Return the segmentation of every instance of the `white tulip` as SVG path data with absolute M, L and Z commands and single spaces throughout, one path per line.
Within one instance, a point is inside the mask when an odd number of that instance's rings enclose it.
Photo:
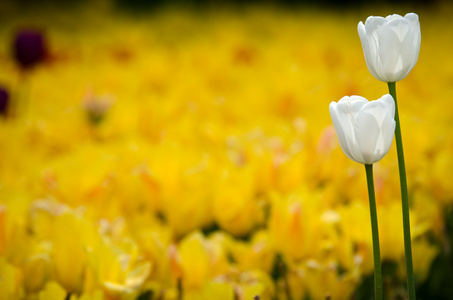
M 377 79 L 384 82 L 396 82 L 405 78 L 414 67 L 418 59 L 421 40 L 421 35 L 418 15 L 414 13 L 408 13 L 403 17 L 396 14 L 387 16 L 386 18 L 369 16 L 365 23 L 359 22 L 358 26 L 358 30 L 367 66 L 372 75 Z
M 359 96 L 345 96 L 337 102 L 331 102 L 329 108 L 334 127 L 342 149 L 345 154 L 351 159 L 359 163 L 366 164 L 372 164 L 382 159 L 389 150 L 393 139 L 396 123 L 394 119 L 395 113 L 395 106 L 394 101 L 391 95 L 387 94 L 375 101 L 371 101 Z

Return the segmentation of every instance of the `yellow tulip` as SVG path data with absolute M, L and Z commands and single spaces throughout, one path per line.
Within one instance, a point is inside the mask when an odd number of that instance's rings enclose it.
M 179 254 L 181 258 L 182 279 L 184 286 L 189 289 L 194 288 L 200 288 L 203 286 L 204 282 L 208 280 L 210 276 L 210 257 L 207 251 L 207 243 L 201 233 L 193 233 L 182 240 L 179 246 Z
M 237 268 L 242 271 L 258 269 L 267 272 L 271 272 L 275 256 L 275 253 L 269 233 L 266 231 L 262 230 L 255 233 L 250 242 L 236 241 L 234 240 L 230 242 L 229 248 L 234 259 L 237 264 Z
M 202 299 L 205 300 L 209 300 L 215 298 L 215 299 L 224 300 L 228 300 L 235 299 L 235 293 L 234 286 L 226 282 L 218 281 L 214 281 L 214 280 L 207 283 L 206 283 L 203 289 L 203 294 Z
M 59 300 L 64 299 L 67 295 L 67 293 L 63 287 L 62 287 L 57 283 L 53 281 L 49 281 L 51 282 L 48 282 L 43 290 L 39 292 L 39 300 Z
M 207 239 L 199 232 L 193 232 L 184 238 L 180 243 L 178 247 L 178 253 L 180 261 L 180 266 L 182 274 L 182 282 L 185 288 L 188 289 L 200 290 L 207 281 L 217 275 L 225 273 L 228 269 L 228 263 L 226 254 L 219 240 L 213 239 L 214 240 Z
M 51 256 L 55 277 L 59 284 L 69 292 L 74 293 L 78 293 L 82 292 L 84 274 L 87 262 L 87 247 L 86 243 L 89 232 L 84 231 L 87 229 L 84 225 L 81 219 L 72 213 L 68 212 L 55 219 L 54 232 L 52 238 L 52 251 Z
M 275 10 L 265 6 L 248 8 L 241 17 L 229 10 L 207 12 L 202 21 L 189 11 L 171 8 L 139 21 L 110 14 L 108 1 L 97 1 L 91 5 L 58 14 L 59 25 L 43 11 L 23 19 L 30 23 L 45 24 L 53 46 L 49 61 L 29 73 L 30 86 L 19 85 L 13 58 L 3 54 L 0 81 L 10 95 L 28 95 L 27 112 L 13 119 L 0 117 L 0 290 L 0 299 L 63 299 L 71 292 L 70 300 L 131 299 L 151 290 L 155 298 L 178 300 L 177 279 L 182 278 L 185 300 L 224 298 L 250 300 L 258 293 L 262 300 L 285 299 L 283 281 L 269 278 L 277 252 L 288 265 L 287 279 L 294 299 L 322 299 L 328 291 L 334 300 L 348 296 L 373 269 L 369 214 L 363 170 L 345 158 L 328 115 L 320 112 L 339 95 L 379 94 L 363 69 L 362 49 L 349 46 L 358 39 L 350 31 L 356 21 L 347 16 L 324 12 Z M 452 101 L 422 105 L 425 98 L 442 99 L 451 97 L 451 40 L 445 40 L 445 47 L 437 47 L 437 31 L 451 11 L 450 5 L 442 5 L 442 11 L 426 13 L 425 42 L 416 71 L 404 79 L 401 122 L 413 130 L 407 132 L 407 170 L 412 196 L 411 213 L 415 270 L 423 280 L 438 249 L 431 243 L 443 242 L 444 213 L 451 205 L 453 194 L 450 172 L 453 165 L 451 123 Z M 396 160 L 385 158 L 375 169 L 382 256 L 398 264 L 399 276 L 404 278 L 400 224 L 399 190 Z M 108 109 L 95 95 L 111 94 L 117 101 Z M 104 118 L 94 127 L 86 118 L 87 110 Z M 2 32 L 10 30 L 19 20 L 12 13 Z M 87 89 L 92 89 L 91 99 L 83 104 Z M 100 34 L 93 34 L 93 23 L 98 25 Z M 0 40 L 6 45 L 6 34 L 0 34 Z M 216 229 L 206 236 L 199 232 Z M 426 79 L 425 73 L 438 74 Z
M 6 208 L 4 205 L 0 205 L 0 256 L 4 256 L 6 251 L 6 238 L 7 240 L 6 233 Z
M 219 184 L 213 202 L 214 218 L 221 228 L 234 235 L 239 236 L 247 234 L 256 226 L 262 222 L 263 218 L 263 206 L 260 199 L 255 194 L 252 169 L 248 168 L 237 168 L 233 167 L 225 171 L 225 177 Z
M 345 300 L 350 299 L 359 280 L 358 276 L 359 274 L 353 270 L 350 272 L 340 275 L 338 273 L 337 266 L 333 263 L 320 264 L 320 263 L 314 260 L 309 260 L 306 264 L 305 285 L 306 283 L 308 295 L 314 299 L 325 299 L 327 295 L 334 299 L 343 299 Z
M 292 259 L 300 259 L 310 257 L 314 257 L 319 254 L 322 246 L 323 234 L 325 226 L 321 221 L 319 217 L 321 210 L 319 206 L 319 199 L 317 195 L 304 191 L 300 191 L 285 198 L 276 197 L 272 202 L 272 207 L 271 216 L 269 221 L 270 235 L 276 250 L 282 253 Z
M 10 264 L 2 257 L 0 257 L 0 298 L 5 300 L 10 299 L 20 299 L 24 295 L 22 286 L 23 276 L 22 272 L 16 267 Z
M 26 260 L 23 268 L 24 276 L 24 286 L 28 293 L 35 293 L 43 289 L 47 281 L 50 276 L 50 257 L 46 254 L 38 254 L 33 256 Z

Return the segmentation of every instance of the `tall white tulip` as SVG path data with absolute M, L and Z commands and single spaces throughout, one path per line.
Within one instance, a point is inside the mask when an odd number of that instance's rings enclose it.
M 403 17 L 396 14 L 390 15 L 385 18 L 372 16 L 368 17 L 364 24 L 360 21 L 358 25 L 358 30 L 367 66 L 372 75 L 377 79 L 384 82 L 396 82 L 405 78 L 414 67 L 418 59 L 420 47 L 421 39 L 420 25 L 418 15 L 414 13 L 408 13 Z
M 329 108 L 331 117 L 342 149 L 349 158 L 359 163 L 366 164 L 372 164 L 382 159 L 389 150 L 393 139 L 396 123 L 394 119 L 395 113 L 395 105 L 391 95 L 387 94 L 375 101 L 371 101 L 359 96 L 345 96 L 337 102 L 331 102 Z

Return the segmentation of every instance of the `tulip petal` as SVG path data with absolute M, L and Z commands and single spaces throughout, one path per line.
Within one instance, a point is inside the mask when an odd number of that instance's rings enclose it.
M 380 70 L 379 74 L 385 81 L 390 82 L 394 82 L 395 73 L 398 73 L 403 67 L 403 65 L 400 53 L 401 44 L 400 39 L 398 35 L 393 29 L 387 26 L 382 29 L 381 34 L 379 37 L 379 52 L 378 56 L 380 61 L 379 66 L 380 66 Z M 399 23 L 399 20 L 395 20 L 395 23 Z
M 373 36 L 368 36 L 366 31 L 365 26 L 362 22 L 359 22 L 358 27 L 358 31 L 361 42 L 364 55 L 365 59 L 365 61 L 369 70 L 374 77 L 377 78 L 377 74 L 375 72 L 374 66 L 376 65 L 377 61 L 376 62 L 378 48 L 377 41 Z
M 390 94 L 385 94 L 387 95 L 383 95 L 378 101 L 381 101 L 385 103 L 385 105 L 389 108 L 389 112 L 391 116 L 392 119 L 394 119 L 395 113 L 395 102 L 393 98 Z
M 418 54 L 419 48 L 414 47 L 414 31 L 406 19 L 398 19 L 402 21 L 397 22 L 395 21 L 389 22 L 388 27 L 396 33 L 399 39 L 399 44 L 394 47 L 399 50 L 399 55 L 401 59 L 402 63 L 402 68 L 399 70 L 395 70 L 395 74 L 399 74 L 399 80 L 404 78 L 411 71 L 415 64 L 418 58 Z
M 414 30 L 419 27 L 419 18 L 417 14 L 413 13 L 408 13 L 403 17 L 407 20 Z
M 397 14 L 391 14 L 393 15 L 389 15 L 385 18 L 387 22 L 392 20 L 395 19 L 401 19 L 402 17 L 401 15 Z
M 368 17 L 364 26 L 361 21 L 358 26 L 359 37 L 360 37 L 365 58 L 366 63 L 368 68 L 370 72 L 376 79 L 381 80 L 380 75 L 381 72 L 377 69 L 380 65 L 378 58 L 379 41 L 378 39 L 381 28 L 386 22 L 386 19 L 381 17 Z
M 340 116 L 337 110 L 339 105 L 335 102 L 330 102 L 329 109 L 331 117 L 341 148 L 348 158 L 355 161 L 355 160 L 352 154 L 349 150 L 349 147 L 352 143 L 351 139 L 352 139 L 351 135 L 347 134 L 352 126 L 346 122 Z M 344 129 L 346 128 L 349 130 Z
M 346 96 L 340 99 L 338 103 L 332 102 L 330 107 L 332 120 L 339 139 L 341 148 L 349 158 L 357 162 L 361 162 L 363 159 L 362 155 L 358 149 L 353 125 L 355 122 L 358 114 L 364 105 L 365 105 L 369 102 L 365 98 L 358 96 L 352 96 L 350 97 Z
M 375 100 L 366 105 L 363 110 L 359 112 L 354 128 L 354 131 L 357 139 L 357 143 L 359 151 L 362 154 L 363 160 L 360 162 L 366 164 L 371 164 L 379 160 L 382 153 L 378 143 L 378 138 L 380 134 L 380 127 L 376 115 L 379 114 L 385 113 L 385 108 L 382 112 L 379 105 Z
M 413 68 L 417 62 L 419 54 L 421 41 L 421 36 L 419 20 L 418 15 L 413 13 L 408 13 L 404 18 L 408 23 L 411 29 L 412 29 L 410 35 L 409 40 L 403 46 L 409 49 L 404 49 L 407 54 L 408 65 L 410 65 L 406 74 L 403 74 L 405 78 Z
M 387 19 L 379 16 L 371 16 L 369 17 L 368 17 L 365 23 L 365 27 L 367 32 L 370 34 L 371 34 L 374 32 L 379 33 L 380 30 L 383 25 L 387 23 Z
M 388 152 L 392 143 L 395 131 L 396 123 L 394 118 L 395 114 L 395 104 L 392 96 L 388 94 L 381 97 L 380 101 L 382 101 L 387 108 L 387 111 L 385 117 L 382 121 L 381 126 L 381 132 L 383 139 L 384 149 L 384 153 Z
M 339 105 L 340 111 L 345 114 L 350 118 L 352 122 L 355 122 L 357 115 L 357 114 L 363 107 L 365 105 L 369 102 L 368 100 L 360 96 L 352 95 L 354 96 L 346 96 L 340 99 L 338 103 Z
M 388 152 L 391 146 L 393 139 L 395 131 L 396 125 L 396 123 L 393 117 L 389 114 L 388 113 L 384 121 L 381 126 L 381 133 L 383 140 L 383 147 L 384 155 Z

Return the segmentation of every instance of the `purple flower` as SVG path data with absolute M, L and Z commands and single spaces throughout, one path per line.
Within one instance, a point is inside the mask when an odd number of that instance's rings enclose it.
M 14 53 L 14 57 L 20 67 L 24 69 L 28 69 L 32 67 L 43 60 L 47 53 L 46 45 L 44 35 L 38 30 L 27 29 L 20 31 L 15 35 L 13 49 Z
M 9 95 L 7 91 L 4 88 L 0 87 L 0 115 L 6 116 L 7 114 L 9 103 Z

